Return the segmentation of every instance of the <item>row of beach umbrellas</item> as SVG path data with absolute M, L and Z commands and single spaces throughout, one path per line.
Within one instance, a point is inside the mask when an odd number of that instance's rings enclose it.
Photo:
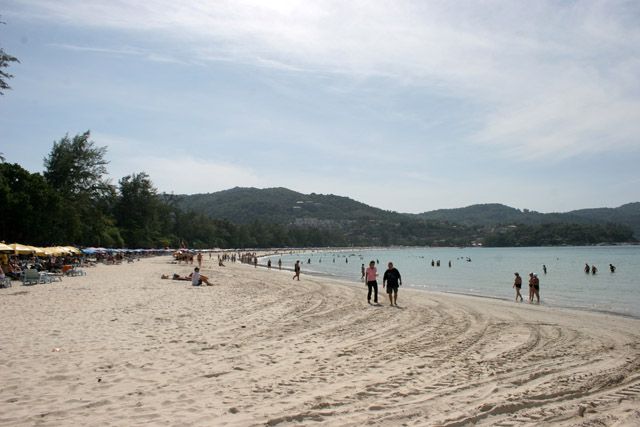
M 18 243 L 6 244 L 3 241 L 0 245 L 0 253 L 4 253 L 16 255 L 21 255 L 50 256 L 61 256 L 65 255 L 82 254 L 81 250 L 72 246 L 39 247 L 22 244 Z

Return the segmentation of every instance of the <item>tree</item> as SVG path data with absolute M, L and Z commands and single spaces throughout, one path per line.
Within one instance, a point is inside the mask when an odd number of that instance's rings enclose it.
M 47 184 L 43 177 L 38 173 L 30 173 L 17 164 L 0 163 L 0 206 L 2 206 L 2 213 L 0 217 L 0 236 L 7 241 L 18 241 L 22 243 L 41 245 L 56 241 L 62 241 L 57 224 L 60 214 L 61 199 Z
M 104 159 L 108 147 L 94 147 L 95 143 L 89 140 L 91 131 L 87 131 L 83 134 L 79 134 L 70 139 L 67 133 L 58 143 L 54 141 L 52 150 L 48 157 L 44 159 L 44 165 L 46 169 L 44 176 L 49 184 L 63 197 L 74 199 L 85 197 L 98 199 L 110 191 L 110 183 L 102 177 L 107 173 L 106 166 L 109 162 Z
M 64 202 L 63 207 L 64 211 L 59 226 L 68 241 L 80 245 L 91 246 L 108 245 L 112 247 L 121 247 L 122 241 L 111 219 L 109 210 L 114 204 L 115 192 L 109 181 L 103 178 L 107 171 L 105 165 L 109 163 L 104 158 L 107 151 L 106 147 L 94 147 L 95 143 L 89 140 L 90 130 L 83 134 L 79 134 L 70 139 L 67 133 L 59 142 L 54 142 L 52 150 L 48 157 L 44 159 L 45 172 L 44 177 L 52 189 L 57 192 Z
M 162 203 L 153 184 L 145 172 L 124 176 L 119 182 L 119 198 L 116 209 L 116 218 L 125 242 L 130 248 L 140 247 L 149 248 L 154 247 L 161 234 L 159 217 Z
M 19 63 L 20 61 L 16 58 L 6 53 L 3 48 L 0 47 L 0 95 L 4 95 L 3 91 L 11 88 L 6 81 L 7 80 L 14 76 L 3 70 L 9 66 L 11 62 L 15 62 Z M 4 24 L 4 22 L 0 21 L 0 24 Z

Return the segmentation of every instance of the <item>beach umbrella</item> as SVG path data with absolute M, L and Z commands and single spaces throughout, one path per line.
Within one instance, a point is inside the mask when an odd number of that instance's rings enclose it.
M 42 256 L 46 256 L 46 253 L 42 248 L 38 247 L 25 245 L 25 247 L 29 248 L 32 252 L 32 254 L 33 254 L 40 257 Z
M 14 249 L 8 245 L 4 243 L 0 243 L 0 253 L 10 253 L 14 251 Z
M 20 255 L 18 254 L 24 255 L 28 255 L 32 253 L 33 252 L 31 248 L 25 245 L 24 245 L 17 243 L 13 243 L 9 245 L 13 250 L 15 255 Z
M 69 252 L 73 254 L 82 254 L 82 251 L 75 247 L 71 246 L 67 246 L 63 248 L 66 249 L 68 253 Z
M 48 255 L 51 256 L 61 256 L 63 255 L 63 251 L 60 248 L 56 247 L 46 247 L 44 248 L 43 248 Z
M 45 252 L 46 256 L 52 257 L 55 256 L 59 256 L 59 251 L 57 254 L 55 248 L 47 247 L 40 248 Z

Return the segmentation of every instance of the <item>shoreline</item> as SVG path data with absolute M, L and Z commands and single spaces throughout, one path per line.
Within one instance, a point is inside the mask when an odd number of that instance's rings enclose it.
M 460 275 L 458 267 L 454 265 L 455 272 L 445 273 L 448 269 L 438 270 L 424 269 L 421 258 L 444 256 L 446 265 L 446 254 L 436 248 L 433 255 L 427 255 L 432 249 L 419 248 L 406 250 L 406 254 L 402 259 L 409 271 L 402 269 L 405 288 L 412 288 L 416 290 L 475 296 L 513 302 L 509 271 L 526 269 L 518 261 L 528 262 L 529 257 L 537 257 L 535 248 L 531 248 L 503 249 L 490 248 L 485 254 L 496 254 L 494 259 L 492 255 L 480 256 L 480 251 L 475 255 L 470 251 L 456 251 L 454 257 L 471 256 L 473 260 L 483 262 L 477 266 L 495 265 L 491 262 L 523 252 L 510 252 L 519 250 L 530 252 L 526 257 L 515 255 L 516 261 L 512 270 L 504 265 L 498 268 L 503 274 L 495 274 L 492 268 L 477 276 L 478 282 L 475 277 L 469 277 L 470 269 Z M 598 281 L 592 282 L 588 280 L 585 284 L 592 287 L 582 288 L 577 284 L 578 292 L 574 294 L 575 282 L 583 280 L 584 274 L 567 275 L 566 263 L 564 266 L 551 266 L 550 282 L 545 282 L 545 291 L 540 304 L 551 307 L 615 315 L 627 318 L 640 319 L 640 311 L 634 302 L 640 303 L 635 286 L 637 282 L 633 275 L 634 268 L 628 265 L 617 279 L 624 278 L 622 282 L 615 282 L 613 275 L 608 279 L 603 277 L 599 284 L 605 288 L 597 287 Z M 360 274 L 355 272 L 362 261 L 356 261 L 357 267 L 352 267 L 352 257 L 367 258 L 365 251 L 349 251 L 349 265 L 345 267 L 344 260 L 336 262 L 337 258 L 346 256 L 326 250 L 321 256 L 328 264 L 318 264 L 317 258 L 308 266 L 304 252 L 299 258 L 304 258 L 302 268 L 304 273 L 333 280 L 341 280 L 353 283 L 360 283 Z M 558 251 L 552 252 L 551 259 L 546 254 L 547 248 L 538 248 L 542 251 L 539 259 L 542 264 L 546 256 L 547 261 L 557 260 Z M 384 249 L 371 249 L 377 252 L 371 257 L 381 259 L 394 255 L 384 254 L 390 250 Z M 625 286 L 631 293 L 627 295 L 620 291 L 616 293 L 615 289 L 619 289 L 618 284 Z M 289 254 L 283 257 L 286 265 L 291 264 L 292 258 Z M 600 293 L 600 289 L 610 288 L 613 292 L 609 295 Z M 332 265 L 330 256 L 326 261 L 324 254 L 336 256 Z M 581 248 L 572 247 L 568 253 L 574 253 Z M 609 277 L 608 268 L 601 274 Z M 271 254 L 272 260 L 282 254 Z M 561 247 L 559 257 L 565 256 Z M 536 271 L 534 266 L 531 270 L 526 267 L 528 271 Z M 609 247 L 613 250 L 620 247 Z M 594 247 L 594 251 L 601 249 Z M 313 258 L 313 254 L 306 252 Z M 546 272 L 543 277 L 547 278 Z
M 87 276 L 71 277 L 51 284 L 0 289 L 0 302 L 4 323 L 0 336 L 0 399 L 3 403 L 0 425 L 213 425 L 284 425 L 318 423 L 346 425 L 459 425 L 534 424 L 579 425 L 585 423 L 640 423 L 640 320 L 534 305 L 517 306 L 505 301 L 400 288 L 398 308 L 390 307 L 381 293 L 381 305 L 367 305 L 364 285 L 303 275 L 301 282 L 291 280 L 290 274 L 237 263 L 218 268 L 217 259 L 205 260 L 202 270 L 217 286 L 194 287 L 188 282 L 159 279 L 162 274 L 188 274 L 197 265 L 171 264 L 166 256 L 128 264 L 87 269 Z

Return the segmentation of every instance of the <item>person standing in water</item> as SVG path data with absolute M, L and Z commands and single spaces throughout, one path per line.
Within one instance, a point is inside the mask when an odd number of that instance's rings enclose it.
M 372 290 L 374 294 L 374 303 L 378 304 L 378 286 L 376 278 L 378 274 L 377 275 L 377 270 L 375 266 L 375 262 L 371 261 L 368 268 L 366 269 L 365 274 L 367 283 L 368 291 L 367 299 L 369 304 L 371 303 Z
M 516 272 L 515 275 L 514 285 L 513 286 L 516 290 L 516 299 L 515 297 L 516 302 L 518 301 L 518 297 L 520 297 L 520 299 L 521 303 L 523 299 L 520 292 L 522 284 L 522 278 L 520 277 L 518 272 Z
M 532 302 L 533 300 L 534 293 L 533 288 L 533 284 L 534 274 L 535 273 L 531 272 L 529 274 L 529 301 Z
M 392 262 L 388 262 L 388 268 L 385 272 L 383 278 L 383 287 L 387 286 L 386 287 L 390 302 L 390 306 L 397 306 L 398 287 L 402 285 L 401 275 L 398 270 L 394 267 Z
M 534 273 L 532 281 L 533 287 L 533 292 L 535 296 L 537 301 L 535 302 L 539 303 L 539 280 L 536 273 L 535 275 Z

